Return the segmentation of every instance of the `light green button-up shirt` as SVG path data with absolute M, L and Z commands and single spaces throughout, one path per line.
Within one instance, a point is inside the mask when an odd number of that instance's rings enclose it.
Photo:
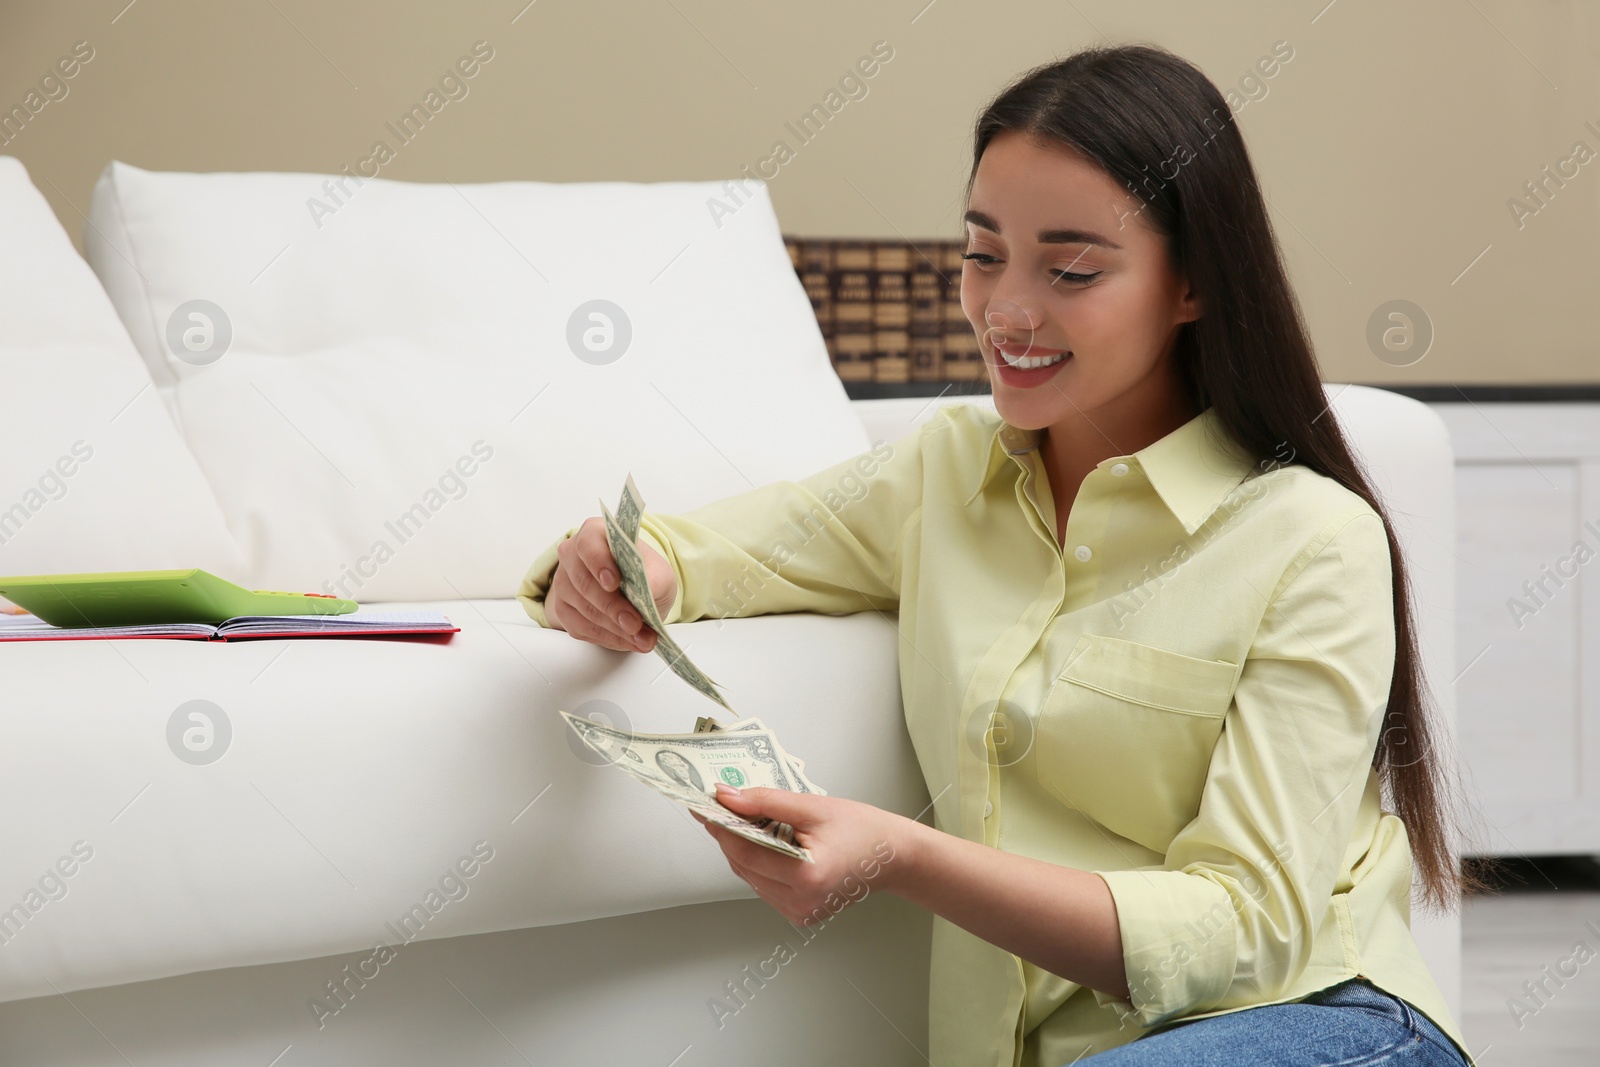
M 640 534 L 674 566 L 680 590 L 666 623 L 782 612 L 898 611 L 899 665 L 905 718 L 941 830 L 998 848 L 1099 874 L 1115 899 L 1131 1000 L 1066 981 L 935 916 L 930 997 L 930 1060 L 941 1067 L 1057 1067 L 1179 1021 L 1300 999 L 1357 974 L 1413 1004 L 1464 1048 L 1464 1040 L 1409 932 L 1412 857 L 1403 821 L 1380 807 L 1379 779 L 1372 768 L 1396 654 L 1390 563 L 1383 522 L 1362 498 L 1303 466 L 1240 456 L 1209 409 L 1144 449 L 1104 460 L 1082 480 L 1059 543 L 1049 483 L 1038 455 L 1041 432 L 1022 430 L 976 404 L 950 403 L 912 433 L 802 479 L 763 486 L 678 515 L 644 514 Z M 538 623 L 556 558 L 553 544 L 531 566 L 518 597 Z

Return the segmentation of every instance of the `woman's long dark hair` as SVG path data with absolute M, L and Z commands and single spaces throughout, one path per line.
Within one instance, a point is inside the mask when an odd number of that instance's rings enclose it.
M 1493 889 L 1475 870 L 1462 868 L 1455 853 L 1459 781 L 1445 772 L 1454 757 L 1441 758 L 1444 736 L 1431 721 L 1414 632 L 1407 574 L 1390 518 L 1355 460 L 1334 417 L 1322 417 L 1329 407 L 1308 335 L 1284 268 L 1252 163 L 1230 107 L 1210 80 L 1187 61 L 1158 47 L 1093 46 L 1022 75 L 986 108 L 976 123 L 969 197 L 980 159 L 993 137 L 1007 130 L 1072 147 L 1133 192 L 1145 223 L 1165 237 L 1173 268 L 1202 299 L 1202 317 L 1182 325 L 1172 355 L 1182 382 L 1200 410 L 1210 407 L 1235 441 L 1256 458 L 1281 462 L 1285 441 L 1292 450 L 1290 460 L 1328 477 L 1365 499 L 1386 524 L 1392 567 L 1397 652 L 1384 725 L 1372 764 L 1392 797 L 1393 811 L 1403 820 L 1424 886 L 1424 902 L 1448 912 L 1464 893 Z

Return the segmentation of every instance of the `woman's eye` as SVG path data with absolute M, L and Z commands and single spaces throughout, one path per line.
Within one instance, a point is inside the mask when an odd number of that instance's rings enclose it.
M 1062 270 L 1051 270 L 1056 282 L 1065 282 L 1072 285 L 1084 285 L 1092 281 L 1104 272 L 1082 273 L 1073 272 Z M 963 260 L 975 262 L 980 268 L 988 268 L 1003 262 L 995 256 L 979 252 L 969 252 L 962 255 Z

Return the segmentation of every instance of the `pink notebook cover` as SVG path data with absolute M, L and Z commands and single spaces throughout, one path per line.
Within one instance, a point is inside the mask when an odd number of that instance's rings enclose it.
M 340 616 L 240 617 L 215 626 L 207 624 L 155 624 L 143 626 L 56 628 L 30 615 L 0 615 L 0 642 L 133 639 L 183 639 L 219 642 L 269 638 L 394 636 L 398 635 L 447 636 L 461 630 L 439 613 L 413 612 L 382 613 L 358 612 Z

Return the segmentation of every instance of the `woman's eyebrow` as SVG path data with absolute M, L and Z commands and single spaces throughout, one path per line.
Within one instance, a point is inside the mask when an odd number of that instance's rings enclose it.
M 1094 231 L 1075 228 L 1065 228 L 1040 231 L 1038 241 L 1045 244 L 1060 243 L 1082 243 L 1120 250 L 1123 246 Z M 973 210 L 966 213 L 963 219 L 967 222 L 997 234 L 1002 233 L 999 224 L 989 216 L 981 212 Z

